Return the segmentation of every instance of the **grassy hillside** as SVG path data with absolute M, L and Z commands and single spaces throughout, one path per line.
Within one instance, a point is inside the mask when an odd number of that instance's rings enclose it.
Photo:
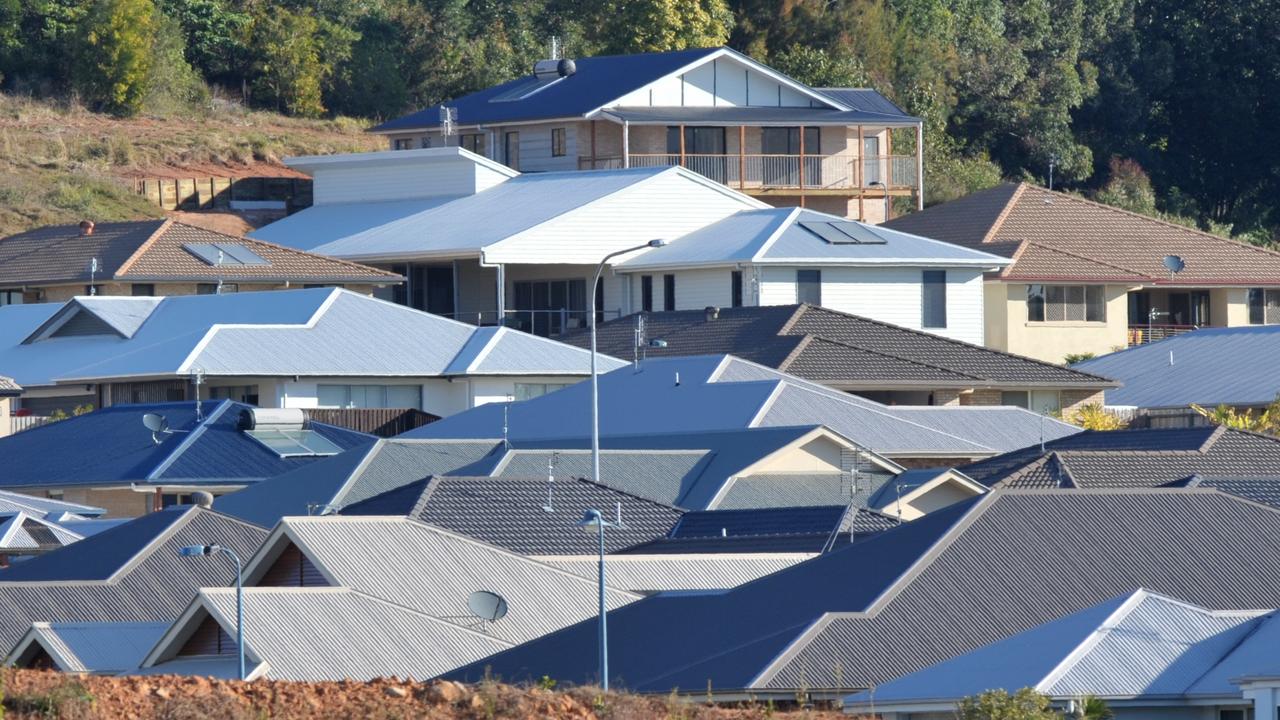
M 327 121 L 303 120 L 225 105 L 201 118 L 148 118 L 118 119 L 89 112 L 81 108 L 0 94 L 0 237 L 44 224 L 75 222 L 84 219 L 107 221 L 161 216 L 161 210 L 131 193 L 129 179 L 148 176 L 178 177 L 268 175 L 281 174 L 280 159 L 287 156 L 373 150 L 385 147 L 383 139 L 366 134 L 362 123 L 345 119 Z

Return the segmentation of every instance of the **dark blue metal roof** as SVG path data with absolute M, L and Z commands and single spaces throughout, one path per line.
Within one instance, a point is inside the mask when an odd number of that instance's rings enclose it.
M 177 506 L 142 516 L 82 540 L 9 567 L 0 571 L 0 582 L 35 581 L 83 581 L 106 580 L 159 536 L 164 533 L 190 510 L 190 506 Z
M 0 457 L 4 457 L 6 467 L 0 485 L 7 488 L 60 487 L 79 485 L 123 485 L 148 482 L 194 484 L 255 482 L 316 461 L 316 457 L 281 457 L 238 429 L 240 411 L 251 407 L 230 401 L 209 400 L 201 403 L 203 419 L 196 419 L 194 402 L 116 405 L 0 439 Z M 316 423 L 310 427 L 344 449 L 371 444 L 375 437 L 343 428 Z M 156 444 L 141 420 L 148 412 L 164 415 L 173 431 Z
M 871 88 L 818 88 L 819 92 L 831 97 L 855 111 L 893 115 L 906 115 L 904 110 L 879 92 Z
M 738 536 L 819 533 L 835 533 L 840 526 L 847 510 L 846 506 L 812 506 L 806 507 L 696 511 L 686 513 L 669 535 L 673 538 L 700 538 Z
M 721 48 L 699 48 L 671 52 L 589 57 L 575 60 L 576 72 L 522 100 L 492 102 L 492 100 L 533 81 L 533 75 L 529 75 L 452 100 L 445 104 L 457 109 L 457 124 L 462 125 L 497 123 L 580 116 L 613 102 L 627 93 L 665 76 L 699 59 L 721 50 Z M 439 126 L 439 108 L 432 107 L 386 122 L 372 129 L 376 132 L 425 128 Z

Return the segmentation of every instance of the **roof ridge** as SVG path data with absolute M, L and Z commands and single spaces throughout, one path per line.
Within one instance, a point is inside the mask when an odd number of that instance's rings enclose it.
M 211 231 L 239 242 L 257 243 L 288 254 L 319 259 L 336 264 L 368 271 L 376 272 L 388 277 L 402 277 L 395 273 L 353 261 L 333 256 L 302 250 L 246 235 L 236 236 L 216 231 Z M 185 223 L 177 223 L 203 230 L 209 229 Z
M 1161 279 L 1140 271 L 1103 260 L 1092 258 L 1060 248 L 1033 241 L 1028 240 L 1023 242 L 1025 247 L 1035 247 L 1095 264 L 1129 272 L 1141 277 L 1149 278 L 1155 281 Z
M 999 232 L 1008 216 L 1021 198 L 1027 186 L 1026 182 L 1018 182 L 1013 193 L 1006 202 L 1004 206 L 988 230 L 980 240 L 978 244 L 986 244 L 994 241 L 995 235 Z
M 172 218 L 166 218 L 130 255 L 113 273 L 113 278 L 118 279 L 128 271 L 141 257 L 141 256 L 153 246 L 175 222 Z

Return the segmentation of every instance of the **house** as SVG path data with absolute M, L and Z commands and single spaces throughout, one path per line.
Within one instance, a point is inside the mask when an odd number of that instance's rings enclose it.
M 36 414 L 83 403 L 95 406 L 202 398 L 229 399 L 269 408 L 408 408 L 439 416 L 487 402 L 532 396 L 580 380 L 590 372 L 588 352 L 507 328 L 480 328 L 337 288 L 319 288 L 292 291 L 150 298 L 78 297 L 64 303 L 0 307 L 0 365 L 25 387 L 21 405 Z M 598 361 L 604 370 L 618 367 L 623 363 L 606 357 Z
M 649 357 L 730 354 L 808 380 L 891 405 L 1003 405 L 1066 412 L 1086 404 L 1104 404 L 1103 392 L 1120 384 L 1101 373 L 1088 372 L 1011 354 L 816 305 L 801 304 L 764 307 L 715 307 L 686 311 L 644 313 L 602 323 L 596 330 L 599 351 L 623 359 L 639 354 Z M 590 339 L 586 331 L 561 335 L 560 341 L 588 348 Z
M 986 278 L 986 344 L 992 348 L 1055 362 L 1087 352 L 1099 355 L 1200 327 L 1228 327 L 1280 323 L 1280 253 L 1023 183 L 1007 183 L 891 221 L 890 228 L 1012 258 L 1014 262 Z
M 1266 370 L 1275 351 L 1280 351 L 1280 327 L 1251 327 L 1209 328 L 1134 347 L 1077 364 L 1073 368 L 1086 372 L 1103 374 L 1121 381 L 1124 385 L 1106 390 L 1105 401 L 1108 406 L 1139 411 L 1151 425 L 1202 424 L 1208 421 L 1190 409 L 1192 403 L 1211 409 L 1224 405 L 1241 410 L 1257 410 L 1271 404 L 1280 394 L 1280 382 Z
M 14 432 L 12 407 L 13 399 L 22 396 L 22 387 L 10 378 L 0 375 L 0 437 L 6 436 Z
M 0 646 L 11 649 L 36 623 L 171 622 L 182 613 L 199 587 L 222 586 L 234 582 L 234 567 L 224 558 L 193 558 L 180 556 L 178 550 L 183 546 L 216 542 L 248 558 L 266 537 L 268 531 L 201 507 L 187 505 L 149 514 L 53 551 L 0 570 L 0 601 L 6 609 L 0 617 Z
M 1079 432 L 1078 428 L 1021 408 L 996 406 L 921 407 L 888 406 L 728 355 L 707 356 L 650 358 L 634 366 L 623 367 L 600 377 L 600 431 L 603 436 L 689 433 L 715 430 L 822 425 L 865 451 L 905 467 L 957 466 L 961 458 L 984 458 Z M 580 410 L 590 406 L 589 387 L 581 385 L 508 406 L 483 406 L 405 433 L 402 437 L 457 439 L 504 437 L 519 441 L 590 437 L 589 417 Z
M 147 653 L 171 624 L 166 622 L 99 622 L 34 622 L 4 658 L 6 665 L 22 668 L 50 670 L 78 674 L 127 674 L 137 669 Z
M 379 496 L 390 499 L 399 514 L 407 501 L 399 493 L 435 498 L 437 493 L 464 492 L 464 496 L 504 498 L 525 497 L 520 507 L 541 508 L 547 504 L 548 476 L 582 494 L 587 487 L 596 487 L 602 504 L 656 503 L 659 507 L 689 509 L 759 508 L 821 505 L 862 506 L 870 494 L 904 469 L 897 463 L 862 449 L 848 439 L 819 425 L 606 436 L 601 439 L 601 484 L 588 482 L 592 471 L 589 437 L 537 439 L 433 438 L 393 438 L 329 458 L 305 470 L 292 471 L 214 501 L 219 510 L 265 526 L 285 516 L 347 511 L 356 506 L 386 509 Z M 432 513 L 429 504 L 422 520 L 467 533 L 470 527 Z M 612 541 L 617 549 L 664 534 L 666 527 L 648 536 L 620 533 Z M 498 537 L 481 534 L 479 538 L 523 552 L 538 552 L 537 548 L 508 546 Z
M 499 548 L 404 517 L 299 517 L 282 520 L 245 567 L 245 652 L 250 678 L 301 680 L 370 679 L 389 676 L 428 678 L 501 649 L 514 646 L 597 614 L 597 580 L 553 568 Z M 236 671 L 236 602 L 233 588 L 203 587 L 142 662 L 142 673 L 233 676 Z M 605 604 L 613 609 L 637 601 L 640 596 L 607 586 Z M 472 599 L 478 593 L 505 609 L 483 617 Z
M 1197 485 L 1207 481 L 1206 488 L 1221 482 L 1241 490 L 1243 496 L 1265 501 L 1266 487 L 1278 488 L 1273 479 L 1280 478 L 1280 438 L 1217 426 L 1179 429 L 1150 429 L 1115 431 L 1088 431 L 972 463 L 958 468 L 966 476 L 988 487 L 1095 489 Z
M 1276 718 L 1275 694 L 1280 687 L 1274 663 L 1274 648 L 1280 640 L 1280 623 L 1274 610 L 1213 610 L 1143 589 L 1139 589 L 908 675 L 846 699 L 843 708 L 850 714 L 875 713 L 886 720 L 921 720 L 952 718 L 958 700 L 998 687 L 1011 693 L 1025 687 L 1050 697 L 1056 709 L 1069 711 L 1088 695 L 1104 701 L 1117 720 L 1158 717 L 1176 720 L 1207 718 Z
M 643 652 L 614 652 L 610 658 L 611 686 L 664 695 L 674 692 L 720 700 L 831 700 L 887 682 L 1142 587 L 1213 610 L 1276 606 L 1280 591 L 1274 580 L 1280 567 L 1273 540 L 1280 529 L 1280 510 L 1210 490 L 1143 489 L 1095 491 L 1004 490 L 979 496 L 718 594 L 660 594 L 609 612 L 609 635 L 612 648 L 643 648 Z M 489 674 L 515 683 L 547 676 L 562 683 L 596 682 L 596 625 L 593 619 L 477 661 L 445 675 L 452 680 L 477 681 Z M 1223 528 L 1257 528 L 1249 532 L 1223 532 Z
M 988 253 L 883 230 L 811 210 L 777 209 L 680 166 L 516 174 L 465 149 L 445 148 L 288 159 L 293 166 L 314 174 L 319 204 L 254 232 L 255 237 L 386 268 L 409 278 L 406 286 L 385 291 L 383 298 L 480 325 L 504 323 L 542 336 L 585 328 L 591 301 L 588 290 L 602 261 L 606 266 L 595 300 L 599 321 L 642 310 L 699 308 L 709 305 L 795 303 L 798 298 L 980 342 L 983 331 L 981 274 L 1009 262 Z M 889 291 L 902 303 L 878 302 Z M 670 243 L 670 247 L 645 248 L 656 240 Z
M 377 288 L 399 286 L 405 279 L 393 273 L 347 261 L 325 257 L 256 239 L 232 236 L 170 219 L 71 225 L 45 226 L 0 239 L 0 306 L 11 304 L 61 302 L 83 295 L 122 296 L 145 296 L 207 294 L 317 286 L 341 286 L 368 295 Z
M 386 136 L 392 150 L 446 146 L 459 146 L 523 172 L 680 166 L 779 206 L 801 206 L 871 222 L 886 220 L 894 199 L 911 197 L 918 206 L 923 200 L 923 124 L 872 89 L 860 88 L 811 88 L 727 47 L 711 47 L 667 52 L 540 61 L 528 75 L 377 125 L 371 131 Z M 894 143 L 910 145 L 909 154 L 895 153 Z
M 295 427 L 265 424 L 248 426 L 257 410 L 229 400 L 207 400 L 196 403 L 161 403 L 137 405 L 117 405 L 32 429 L 0 440 L 0 457 L 5 458 L 6 471 L 0 475 L 0 487 L 45 495 L 51 500 L 33 498 L 29 503 L 80 516 L 86 512 L 69 503 L 91 503 L 113 518 L 132 517 L 190 500 L 190 494 L 199 490 L 221 495 L 352 448 L 369 446 L 376 439 L 369 435 L 321 423 L 309 423 Z M 148 417 L 162 418 L 167 430 L 155 433 L 145 424 Z M 66 528 L 80 535 L 90 533 L 80 524 L 67 523 Z
M 1010 261 L 987 253 L 852 221 L 802 208 L 780 208 L 739 212 L 679 238 L 665 246 L 622 258 L 613 269 L 628 280 L 631 311 L 693 310 L 711 306 L 739 307 L 795 304 L 799 302 L 891 321 L 895 324 L 977 344 L 983 343 L 983 273 L 998 270 Z M 661 297 L 654 281 L 661 281 Z

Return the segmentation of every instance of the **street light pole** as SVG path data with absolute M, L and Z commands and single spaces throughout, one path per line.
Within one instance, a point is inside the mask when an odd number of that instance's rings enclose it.
M 604 256 L 597 267 L 589 292 L 590 359 L 592 438 L 592 480 L 600 483 L 598 384 L 597 357 L 597 325 L 596 318 L 597 312 L 596 295 L 601 276 L 608 261 L 615 257 L 648 248 L 663 247 L 667 243 L 659 238 L 645 244 L 615 251 Z
M 583 519 L 577 524 L 589 532 L 593 528 L 597 529 L 598 545 L 598 642 L 600 682 L 602 690 L 607 692 L 609 688 L 607 628 L 605 549 L 605 527 L 622 527 L 621 520 L 617 523 L 606 521 L 599 509 L 589 509 L 584 512 Z
M 246 680 L 245 659 L 245 651 L 243 638 L 244 624 L 243 601 L 243 580 L 242 563 L 237 553 L 232 549 L 216 544 L 210 545 L 199 545 L 185 546 L 179 549 L 179 554 L 183 556 L 203 556 L 221 553 L 230 557 L 235 565 L 236 575 L 237 636 L 238 658 L 238 675 L 240 680 Z

